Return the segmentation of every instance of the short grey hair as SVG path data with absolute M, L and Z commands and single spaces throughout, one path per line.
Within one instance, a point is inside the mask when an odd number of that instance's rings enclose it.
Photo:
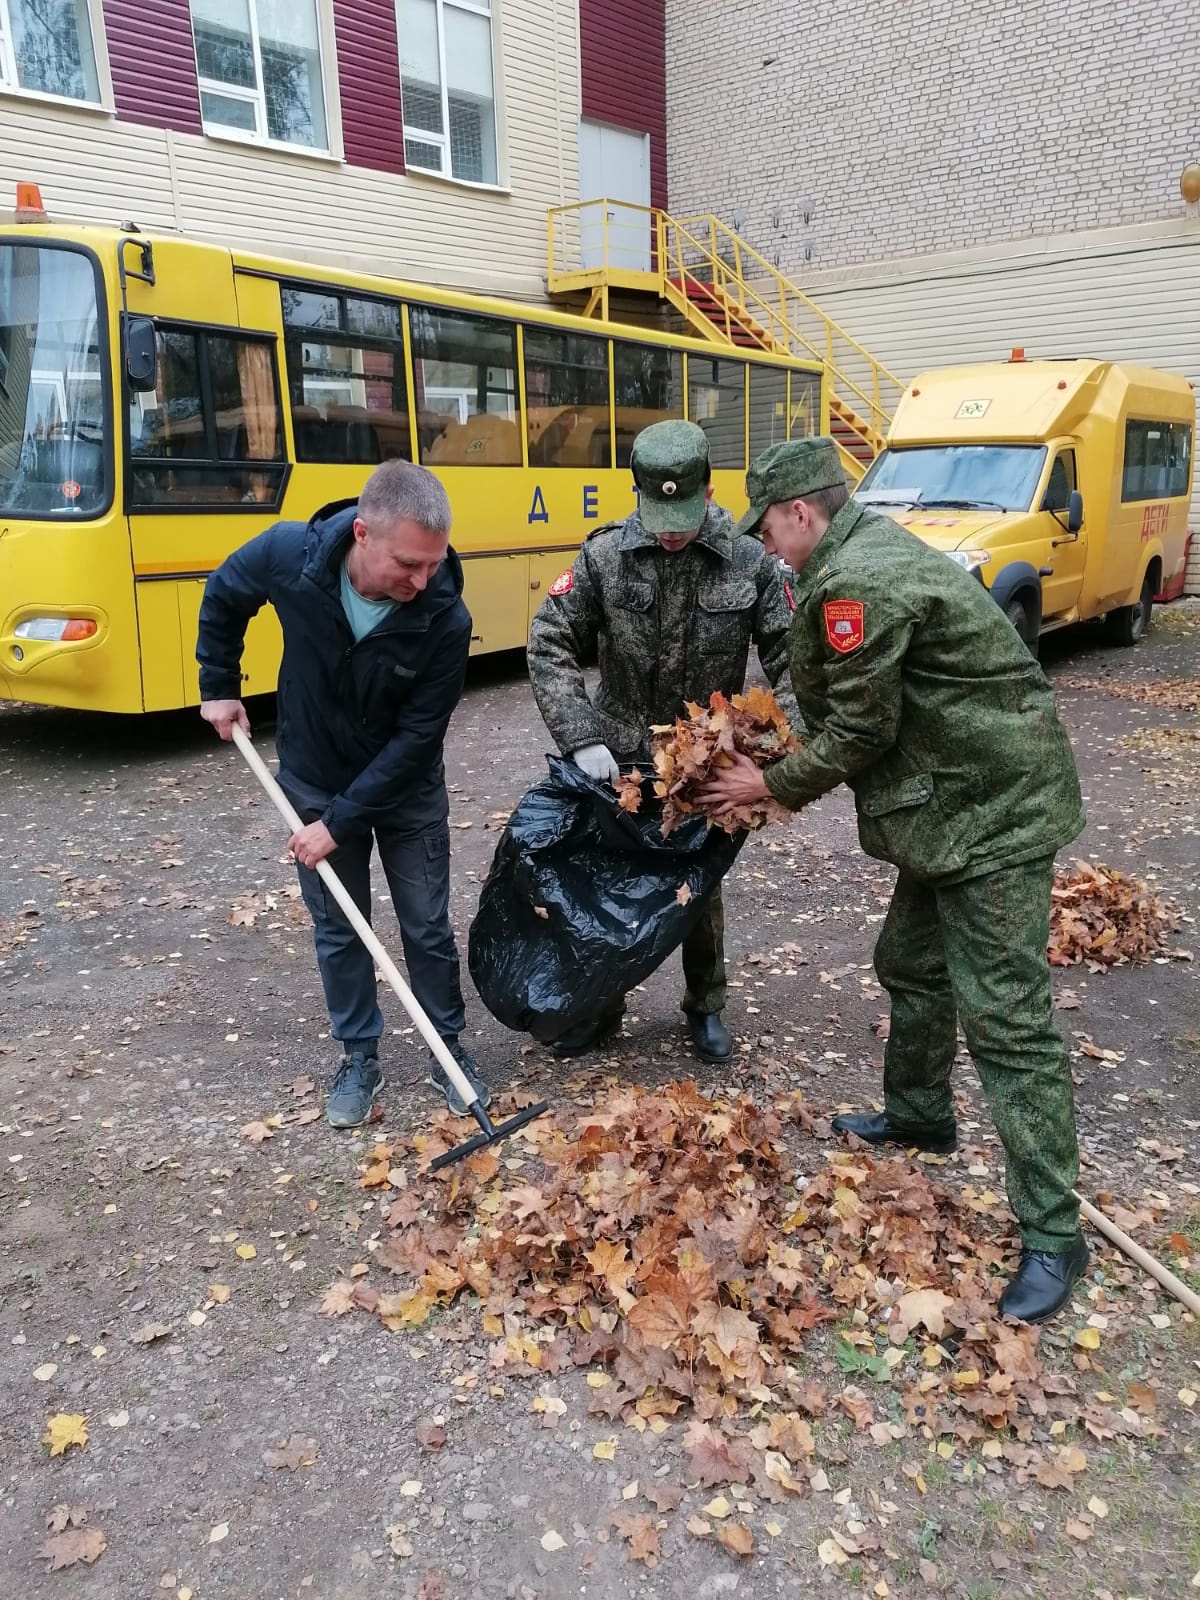
M 358 501 L 358 516 L 376 531 L 384 532 L 401 520 L 410 521 L 432 535 L 448 537 L 452 519 L 449 500 L 443 485 L 429 469 L 397 458 L 377 467 L 365 484 Z

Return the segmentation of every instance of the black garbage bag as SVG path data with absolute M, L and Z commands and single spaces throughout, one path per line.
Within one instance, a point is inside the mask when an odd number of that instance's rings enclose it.
M 703 816 L 689 816 L 664 840 L 660 834 L 661 808 L 647 779 L 639 813 L 624 812 L 613 789 L 589 778 L 570 760 L 549 756 L 550 777 L 529 790 L 515 809 L 499 842 L 468 937 L 469 973 L 486 1007 L 501 1023 L 545 1043 L 612 1008 L 679 946 L 699 918 L 705 900 L 732 865 L 747 836 L 709 828 Z M 679 891 L 685 884 L 690 894 L 681 905 Z

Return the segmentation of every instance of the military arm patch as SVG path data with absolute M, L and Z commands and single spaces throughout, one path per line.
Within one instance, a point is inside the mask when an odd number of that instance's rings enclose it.
M 568 568 L 551 584 L 548 592 L 550 596 L 560 597 L 570 593 L 574 586 L 574 574 L 572 569 Z
M 826 635 L 829 645 L 840 654 L 848 654 L 863 645 L 865 634 L 865 607 L 863 602 L 851 600 L 825 601 L 823 611 Z

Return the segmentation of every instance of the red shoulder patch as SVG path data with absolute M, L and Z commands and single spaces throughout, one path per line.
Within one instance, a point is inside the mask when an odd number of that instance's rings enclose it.
M 861 646 L 865 636 L 865 608 L 863 602 L 850 600 L 836 600 L 824 602 L 823 611 L 827 640 L 831 647 L 840 654 L 847 654 Z
M 569 568 L 562 573 L 552 584 L 548 591 L 551 596 L 559 597 L 570 593 L 574 585 L 574 577 L 573 570 Z

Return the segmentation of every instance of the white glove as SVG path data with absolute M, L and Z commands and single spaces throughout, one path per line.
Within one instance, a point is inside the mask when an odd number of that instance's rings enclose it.
M 619 776 L 619 768 L 610 750 L 602 742 L 579 748 L 572 753 L 571 759 L 586 775 L 598 782 L 610 782 Z

